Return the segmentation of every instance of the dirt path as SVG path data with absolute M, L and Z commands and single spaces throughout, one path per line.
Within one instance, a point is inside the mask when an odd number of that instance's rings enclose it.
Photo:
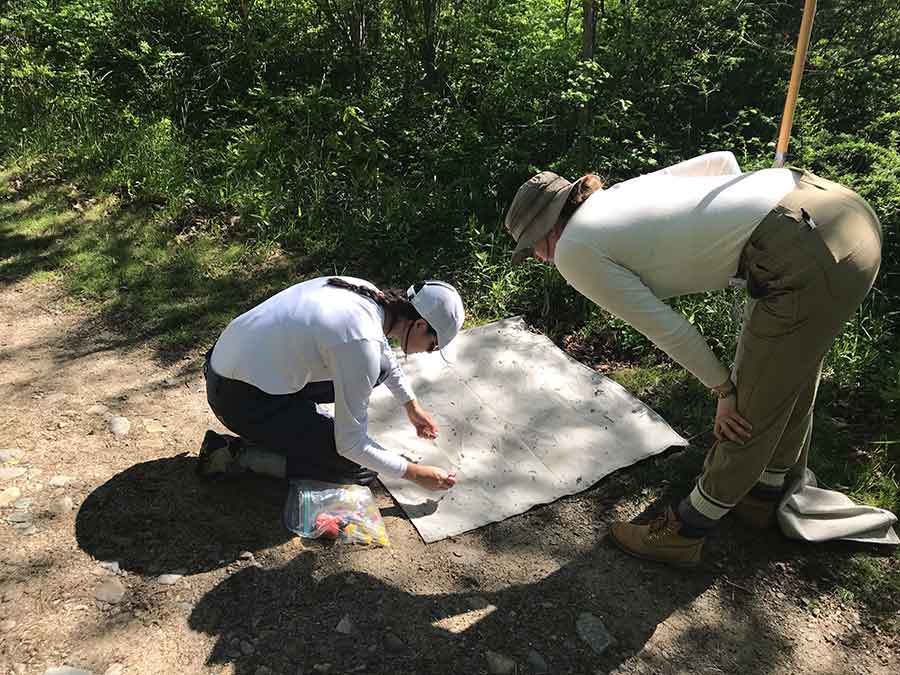
M 868 626 L 867 619 L 820 589 L 814 571 L 815 548 L 785 542 L 778 534 L 747 535 L 728 523 L 709 549 L 709 564 L 689 575 L 629 559 L 607 544 L 606 520 L 640 514 L 647 506 L 619 475 L 580 495 L 463 536 L 425 547 L 385 493 L 377 494 L 393 545 L 389 550 L 297 544 L 279 524 L 285 484 L 242 479 L 208 484 L 194 478 L 192 456 L 206 427 L 220 428 L 206 407 L 197 357 L 163 365 L 147 346 L 129 344 L 81 309 L 67 306 L 51 285 L 26 282 L 0 287 L 0 445 L 5 461 L 0 470 L 0 568 L 0 673 L 40 673 L 62 664 L 101 673 L 424 673 L 539 672 L 542 661 L 551 673 L 900 673 L 900 647 Z M 576 629 L 586 613 L 600 619 L 616 642 L 598 657 Z M 118 415 L 131 423 L 127 435 L 112 434 L 112 419 Z M 353 626 L 350 636 L 334 630 L 346 615 Z M 166 573 L 183 575 L 167 586 L 158 578 Z

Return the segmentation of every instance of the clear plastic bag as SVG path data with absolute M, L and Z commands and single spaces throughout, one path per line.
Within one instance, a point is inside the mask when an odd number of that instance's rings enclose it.
M 304 538 L 326 538 L 347 542 L 390 546 L 381 514 L 368 487 L 356 485 L 345 485 L 309 480 L 291 481 L 282 521 L 287 529 Z

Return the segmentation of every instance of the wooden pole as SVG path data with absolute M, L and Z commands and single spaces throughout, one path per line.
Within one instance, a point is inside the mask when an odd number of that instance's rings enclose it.
M 804 10 L 796 49 L 793 64 L 780 130 L 773 167 L 779 168 L 784 165 L 793 122 L 793 117 L 809 44 L 813 21 L 816 10 L 817 0 L 805 0 Z

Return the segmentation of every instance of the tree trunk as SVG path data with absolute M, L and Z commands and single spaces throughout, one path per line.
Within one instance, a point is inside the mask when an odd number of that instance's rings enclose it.
M 424 35 L 422 40 L 421 59 L 426 84 L 430 87 L 434 86 L 436 52 L 437 22 L 440 0 L 422 0 L 421 4 Z
M 583 11 L 582 32 L 582 60 L 590 60 L 593 58 L 594 46 L 594 0 L 582 0 Z
M 582 48 L 581 57 L 583 61 L 589 61 L 593 59 L 594 53 L 594 30 L 595 26 L 594 15 L 594 0 L 582 0 L 583 13 L 582 22 Z M 585 103 L 579 113 L 579 128 L 584 131 L 588 129 L 590 122 L 591 112 L 589 103 Z

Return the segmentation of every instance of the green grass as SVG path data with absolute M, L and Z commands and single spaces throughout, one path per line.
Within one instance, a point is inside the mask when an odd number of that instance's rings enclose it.
M 131 338 L 154 341 L 161 354 L 174 358 L 212 341 L 229 319 L 273 292 L 316 271 L 285 263 L 275 248 L 246 243 L 224 241 L 219 233 L 176 228 L 170 219 L 153 209 L 124 207 L 113 197 L 74 201 L 68 197 L 72 187 L 58 184 L 16 193 L 0 204 L 0 280 L 7 283 L 27 278 L 37 281 L 59 279 L 72 296 L 97 305 L 102 314 Z

